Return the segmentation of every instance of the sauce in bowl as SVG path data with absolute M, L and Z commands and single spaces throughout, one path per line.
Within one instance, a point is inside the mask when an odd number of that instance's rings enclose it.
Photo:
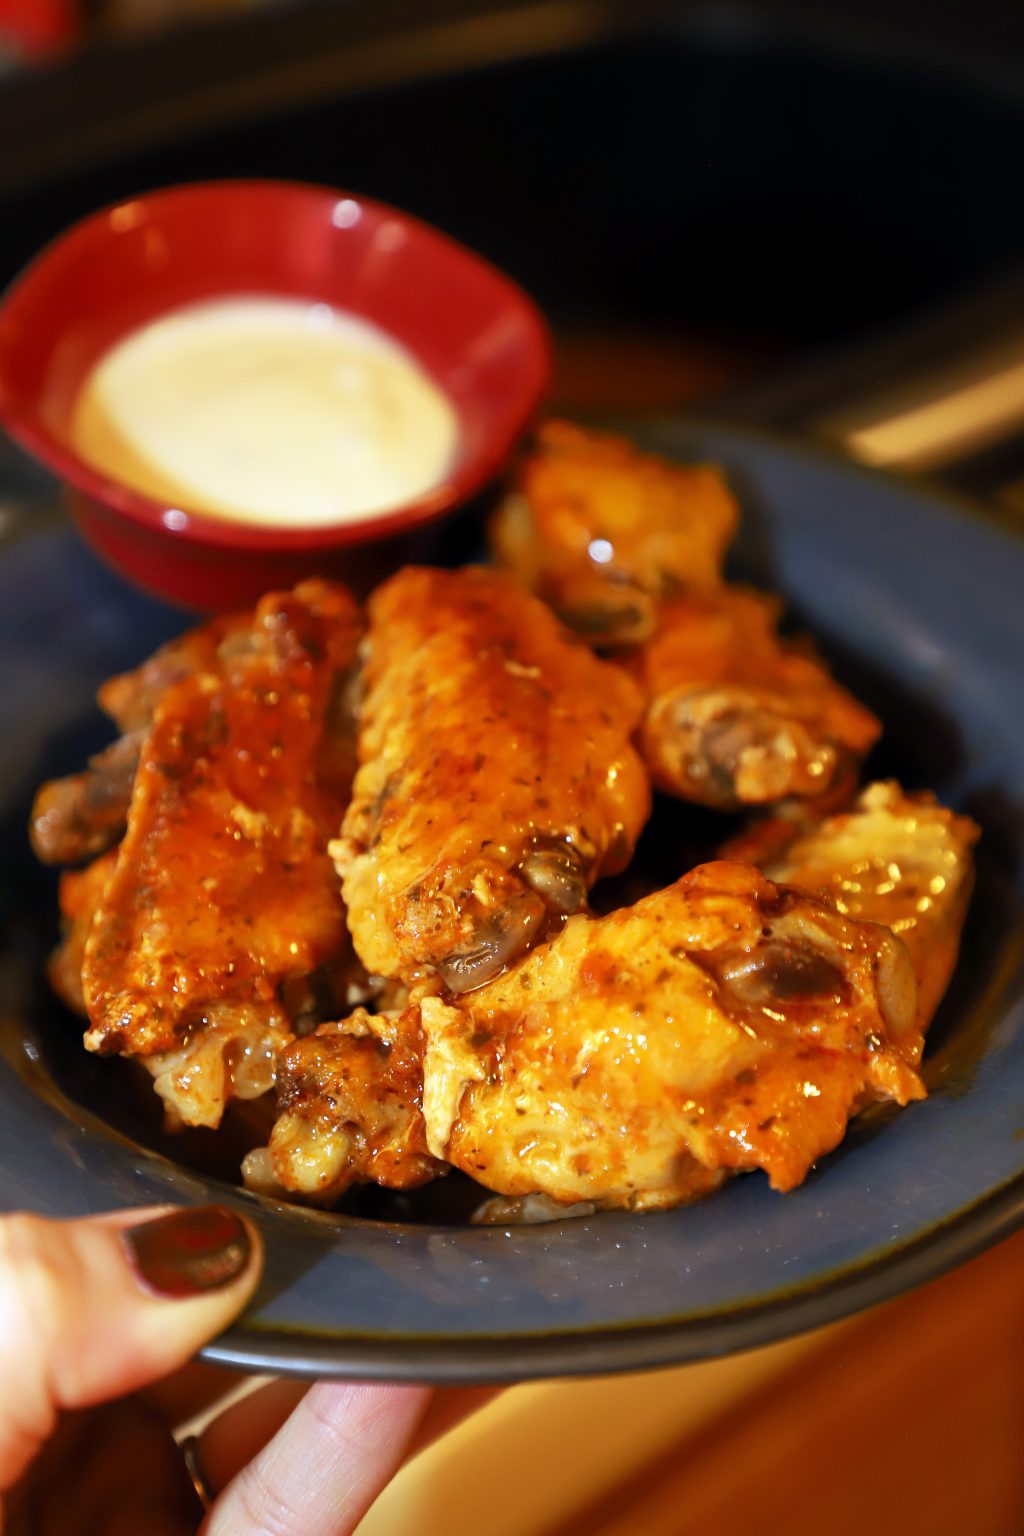
M 71 410 L 70 437 L 76 452 L 96 470 L 152 498 L 235 521 L 275 526 L 316 527 L 359 521 L 423 495 L 443 480 L 457 448 L 458 419 L 451 401 L 405 348 L 375 325 L 325 304 L 253 295 L 214 300 L 182 307 L 129 334 L 102 356 L 85 379 Z

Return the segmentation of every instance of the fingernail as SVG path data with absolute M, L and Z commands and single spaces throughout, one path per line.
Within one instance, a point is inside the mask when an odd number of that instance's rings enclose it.
M 181 1299 L 198 1296 L 227 1286 L 244 1272 L 251 1256 L 252 1244 L 243 1220 L 223 1206 L 211 1205 L 179 1210 L 123 1231 L 121 1235 L 131 1264 L 144 1287 L 156 1296 Z

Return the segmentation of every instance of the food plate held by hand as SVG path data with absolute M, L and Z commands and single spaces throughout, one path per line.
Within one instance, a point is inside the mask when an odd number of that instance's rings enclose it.
M 958 1214 L 972 1147 L 947 1170 L 946 1133 L 966 1102 L 944 1092 L 941 1071 L 936 1091 L 882 1128 L 868 1122 L 793 1195 L 773 1196 L 759 1180 L 734 1181 L 698 1206 L 656 1214 L 600 1213 L 550 1227 L 470 1230 L 435 1220 L 394 1225 L 395 1216 L 415 1216 L 416 1194 L 398 1197 L 383 1223 L 266 1203 L 260 1208 L 284 1286 L 217 1348 L 223 1358 L 282 1362 L 290 1367 L 465 1378 L 657 1363 L 755 1342 L 861 1305 L 961 1256 L 1013 1220 L 1019 1205 L 1010 1187 L 1021 1161 L 1009 1131 L 975 1140 L 974 1186 L 983 1205 L 939 1237 L 930 1229 Z M 966 681 L 987 670 L 990 701 L 1005 693 L 1012 632 L 993 644 L 992 628 L 1014 629 L 1013 607 L 998 600 L 1018 546 L 903 487 L 784 448 L 723 434 L 680 434 L 656 445 L 722 461 L 745 506 L 769 523 L 773 541 L 771 583 L 799 604 L 802 619 L 827 643 L 841 637 L 859 659 L 840 673 L 887 727 L 877 768 L 915 791 L 930 783 L 960 810 L 973 809 L 994 764 L 1022 751 L 1004 708 L 989 711 Z M 1012 1014 L 1012 980 L 1005 968 L 1013 906 L 1008 888 L 982 861 L 978 896 L 997 956 L 967 930 L 967 946 L 924 1079 L 938 1071 L 980 1004 L 996 1035 L 979 1043 L 968 1099 L 986 1096 L 988 1130 L 1004 1121 L 1021 1069 L 1003 1029 Z M 729 957 L 704 984 L 722 990 L 741 1035 L 747 1010 L 773 1009 L 782 988 L 803 1007 L 831 988 L 847 1011 L 863 985 L 805 946 L 806 934 L 878 914 L 828 910 L 799 933 L 800 965 L 785 967 L 777 953 L 754 966 Z M 951 550 L 945 580 L 957 580 L 956 541 L 966 541 L 994 583 L 986 626 L 947 637 L 956 610 L 929 583 L 908 578 L 907 557 L 915 538 L 941 551 L 940 531 Z M 420 1015 L 443 1013 L 430 1047 L 443 1051 L 454 1013 L 479 1070 L 488 1050 L 479 1014 L 488 986 L 510 990 L 517 964 L 478 992 L 428 991 Z M 900 734 L 908 715 L 902 697 L 954 712 L 967 741 L 983 745 L 977 761 L 952 772 L 938 738 L 922 752 L 920 733 Z M 664 803 L 636 857 L 652 865 L 652 885 L 667 885 L 687 868 L 685 813 Z M 924 1022 L 883 966 L 873 1026 L 865 1024 L 864 1047 L 881 1069 L 887 1049 L 878 1032 L 909 1036 Z M 751 1154 L 732 1166 L 767 1166 L 785 1141 L 776 1128 L 792 1109 L 786 1100 L 730 1136 L 728 1114 L 720 1122 L 728 1144 Z M 562 932 L 531 931 L 534 955 L 516 963 L 532 975 L 592 919 L 562 913 Z M 805 1103 L 825 1120 L 831 1101 L 820 1072 L 807 1070 Z M 793 960 L 793 932 L 755 936 L 745 955 L 775 944 Z M 880 1096 L 914 1099 L 915 1047 L 903 1064 L 904 1086 Z M 779 1161 L 774 1176 L 783 1188 L 807 1170 Z M 427 1154 L 451 1152 L 435 1116 Z M 842 817 L 830 799 L 842 775 L 829 773 L 821 808 Z M 905 826 L 915 800 L 890 804 L 892 822 Z M 689 1148 L 702 1167 L 711 1165 L 697 1128 Z M 923 633 L 944 662 L 941 673 L 928 669 Z M 485 1069 L 477 1077 L 499 1095 L 512 1089 Z M 746 770 L 736 784 L 758 783 L 747 740 Z M 864 1086 L 850 1079 L 848 1108 L 859 1107 Z M 809 1161 L 836 1140 L 828 1131 L 809 1150 Z M 98 1138 L 101 1161 L 125 1150 Z M 879 678 L 895 675 L 900 709 Z M 870 741 L 845 742 L 844 764 Z M 888 579 L 898 580 L 898 603 L 886 604 Z M 707 821 L 688 825 L 698 842 L 707 837 Z M 105 670 L 138 657 L 104 657 Z M 470 1082 L 474 1062 L 462 1057 L 460 1072 Z M 731 746 L 718 754 L 719 767 L 737 756 Z M 144 1179 L 168 1164 L 142 1163 Z M 501 1196 L 525 1194 L 492 1181 Z M 779 720 L 777 678 L 770 717 Z M 856 560 L 865 542 L 875 558 Z M 737 730 L 734 691 L 729 731 Z M 640 966 L 642 945 L 628 948 Z
M 349 594 L 322 581 L 263 597 L 253 614 L 212 622 L 100 691 L 131 732 L 84 772 L 42 787 L 32 819 L 39 853 L 60 860 L 95 842 L 101 861 L 63 880 L 68 934 L 52 966 L 65 997 L 87 1016 L 86 1048 L 144 1062 L 175 1119 L 216 1128 L 231 1099 L 258 1100 L 273 1086 L 279 1111 L 265 1152 L 254 1148 L 242 1165 L 250 1188 L 329 1203 L 363 1182 L 409 1190 L 457 1169 L 497 1196 L 505 1222 L 598 1209 L 662 1210 L 700 1197 L 730 1173 L 761 1168 L 779 1190 L 793 1189 L 870 1103 L 919 1100 L 922 1039 L 952 966 L 972 875 L 973 824 L 891 787 L 889 817 L 820 816 L 851 799 L 855 754 L 873 744 L 879 724 L 810 657 L 776 640 L 766 598 L 725 585 L 714 568 L 664 570 L 649 483 L 680 480 L 674 522 L 704 544 L 704 499 L 686 494 L 686 472 L 599 435 L 576 434 L 575 455 L 594 466 L 568 500 L 574 516 L 609 546 L 591 582 L 623 583 L 620 532 L 634 563 L 670 593 L 654 601 L 650 637 L 600 661 L 521 583 L 546 563 L 541 529 L 511 574 L 482 568 L 401 570 L 370 596 L 365 637 Z M 600 877 L 625 870 L 652 804 L 647 768 L 682 801 L 724 806 L 775 803 L 779 820 L 806 824 L 832 877 L 777 887 L 737 854 L 690 870 L 666 889 L 596 920 L 588 896 Z M 118 837 L 106 759 L 116 761 L 125 835 Z M 613 458 L 615 529 L 608 522 L 605 465 Z M 911 923 L 913 955 L 893 927 Z M 133 738 L 139 754 L 133 779 L 125 766 Z

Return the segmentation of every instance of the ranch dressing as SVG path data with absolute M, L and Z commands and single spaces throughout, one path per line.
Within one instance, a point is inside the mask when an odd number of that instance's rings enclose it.
M 88 375 L 72 409 L 71 445 L 94 469 L 159 501 L 249 523 L 314 527 L 355 521 L 403 504 L 441 482 L 455 452 L 458 424 L 451 401 L 404 348 L 377 326 L 326 305 L 267 297 L 238 297 L 186 306 L 134 331 L 112 347 Z

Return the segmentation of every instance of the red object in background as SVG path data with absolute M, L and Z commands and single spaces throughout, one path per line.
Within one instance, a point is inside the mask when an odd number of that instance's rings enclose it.
M 79 8 L 75 0 L 0 0 L 0 36 L 17 44 L 26 56 L 39 56 L 60 48 L 76 36 L 80 28 Z
M 67 483 L 73 513 L 85 537 L 107 560 L 153 592 L 203 608 L 231 608 L 315 572 L 335 575 L 360 588 L 403 560 L 423 556 L 413 537 L 483 488 L 498 471 L 537 407 L 549 375 L 549 340 L 540 312 L 515 284 L 476 255 L 408 215 L 351 193 L 301 184 L 254 181 L 203 183 L 154 193 L 90 216 L 46 249 L 12 286 L 0 306 L 0 419 L 14 438 Z M 425 496 L 371 519 L 324 528 L 279 528 L 224 521 L 185 507 L 163 505 L 93 470 L 69 446 L 67 428 L 76 393 L 96 360 L 125 334 L 179 305 L 234 294 L 267 294 L 324 302 L 374 322 L 407 346 L 450 398 L 459 417 L 459 448 L 445 480 Z

